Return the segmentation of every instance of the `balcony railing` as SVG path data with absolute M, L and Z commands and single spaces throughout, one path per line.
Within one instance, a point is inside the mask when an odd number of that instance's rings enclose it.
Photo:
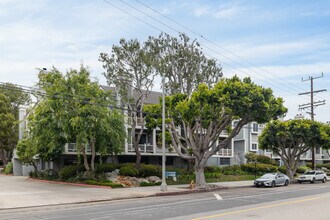
M 233 156 L 233 154 L 232 149 L 228 148 L 224 149 L 226 148 L 223 148 L 221 149 L 217 152 L 218 157 L 219 156 L 229 157 Z
M 137 117 L 136 119 L 137 125 L 144 125 L 145 123 L 145 119 L 143 118 Z M 133 121 L 132 117 L 127 117 L 127 124 L 131 125 L 133 122 Z
M 65 152 L 70 153 L 77 153 L 77 151 L 76 144 L 74 143 L 69 143 L 65 145 Z M 85 152 L 89 154 L 91 153 L 91 149 L 89 145 L 87 145 L 85 151 L 87 151 Z
M 141 153 L 153 153 L 153 145 L 147 144 L 139 144 L 139 148 Z M 128 144 L 128 152 L 135 152 L 134 148 L 132 144 Z

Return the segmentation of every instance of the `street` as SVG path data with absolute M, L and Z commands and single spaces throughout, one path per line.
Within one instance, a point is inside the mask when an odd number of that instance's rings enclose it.
M 32 208 L 24 208 L 5 210 L 0 211 L 1 219 L 92 219 L 96 220 L 107 219 L 195 219 L 279 219 L 283 220 L 288 219 L 330 219 L 330 211 L 328 208 L 330 204 L 330 183 L 317 183 L 315 184 L 294 184 L 287 187 L 265 188 L 245 188 L 224 190 L 212 192 L 173 196 L 153 197 L 102 202 L 86 203 L 70 205 L 64 205 L 48 206 Z

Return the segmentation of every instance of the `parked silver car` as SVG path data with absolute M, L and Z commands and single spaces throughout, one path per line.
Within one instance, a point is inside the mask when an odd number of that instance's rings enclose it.
M 315 183 L 317 181 L 322 181 L 324 184 L 327 180 L 327 176 L 326 173 L 322 170 L 311 170 L 306 172 L 302 175 L 300 175 L 297 179 L 298 183 L 306 182 Z
M 284 174 L 280 173 L 267 173 L 262 176 L 254 181 L 254 185 L 257 187 L 262 186 L 266 186 L 273 187 L 281 185 L 286 186 L 288 186 L 290 182 L 289 179 L 289 177 Z

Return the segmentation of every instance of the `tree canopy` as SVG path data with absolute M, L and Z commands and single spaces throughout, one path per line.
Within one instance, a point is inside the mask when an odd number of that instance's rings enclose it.
M 261 149 L 267 149 L 271 150 L 276 154 L 280 156 L 285 165 L 287 169 L 287 173 L 291 180 L 292 180 L 299 164 L 302 155 L 308 151 L 314 146 L 322 147 L 327 150 L 330 146 L 330 127 L 314 121 L 308 120 L 292 120 L 283 122 L 276 120 L 268 123 L 259 138 L 259 145 Z
M 195 160 L 196 181 L 196 185 L 200 187 L 206 187 L 204 173 L 204 169 L 208 159 L 222 148 L 229 144 L 231 139 L 238 134 L 241 128 L 246 124 L 253 121 L 261 123 L 265 123 L 284 114 L 287 110 L 283 105 L 283 99 L 274 97 L 271 89 L 264 88 L 255 84 L 248 78 L 241 80 L 236 76 L 229 79 L 223 79 L 212 87 L 202 84 L 189 96 L 186 94 L 178 94 L 166 97 L 165 103 L 166 105 L 167 128 L 171 136 L 173 145 L 178 153 L 182 158 Z M 152 113 L 160 111 L 161 105 L 145 106 L 145 110 Z M 158 119 L 153 116 L 147 116 L 148 125 L 155 126 Z M 221 132 L 227 129 L 230 134 L 224 139 L 219 139 Z M 237 121 L 232 128 L 233 119 Z
M 41 70 L 38 76 L 39 80 L 38 86 L 44 93 L 39 102 L 28 117 L 28 123 L 29 137 L 33 142 L 39 157 L 45 160 L 55 160 L 62 154 L 65 143 L 76 143 L 77 153 L 83 155 L 86 170 L 94 170 L 94 163 L 96 152 L 105 155 L 116 154 L 122 151 L 125 137 L 125 131 L 123 117 L 120 113 L 115 110 L 109 108 L 113 102 L 111 94 L 106 92 L 100 88 L 99 83 L 90 81 L 90 74 L 88 69 L 83 66 L 78 70 L 70 70 L 64 75 L 55 68 L 48 72 Z M 88 163 L 87 150 L 87 146 L 90 146 L 91 152 L 91 159 Z

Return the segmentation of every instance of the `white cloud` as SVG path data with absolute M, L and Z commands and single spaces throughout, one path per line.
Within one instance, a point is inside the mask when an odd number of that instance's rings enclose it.
M 194 9 L 194 15 L 198 17 L 209 14 L 212 12 L 210 8 L 210 6 L 206 5 L 202 6 L 199 6 Z

